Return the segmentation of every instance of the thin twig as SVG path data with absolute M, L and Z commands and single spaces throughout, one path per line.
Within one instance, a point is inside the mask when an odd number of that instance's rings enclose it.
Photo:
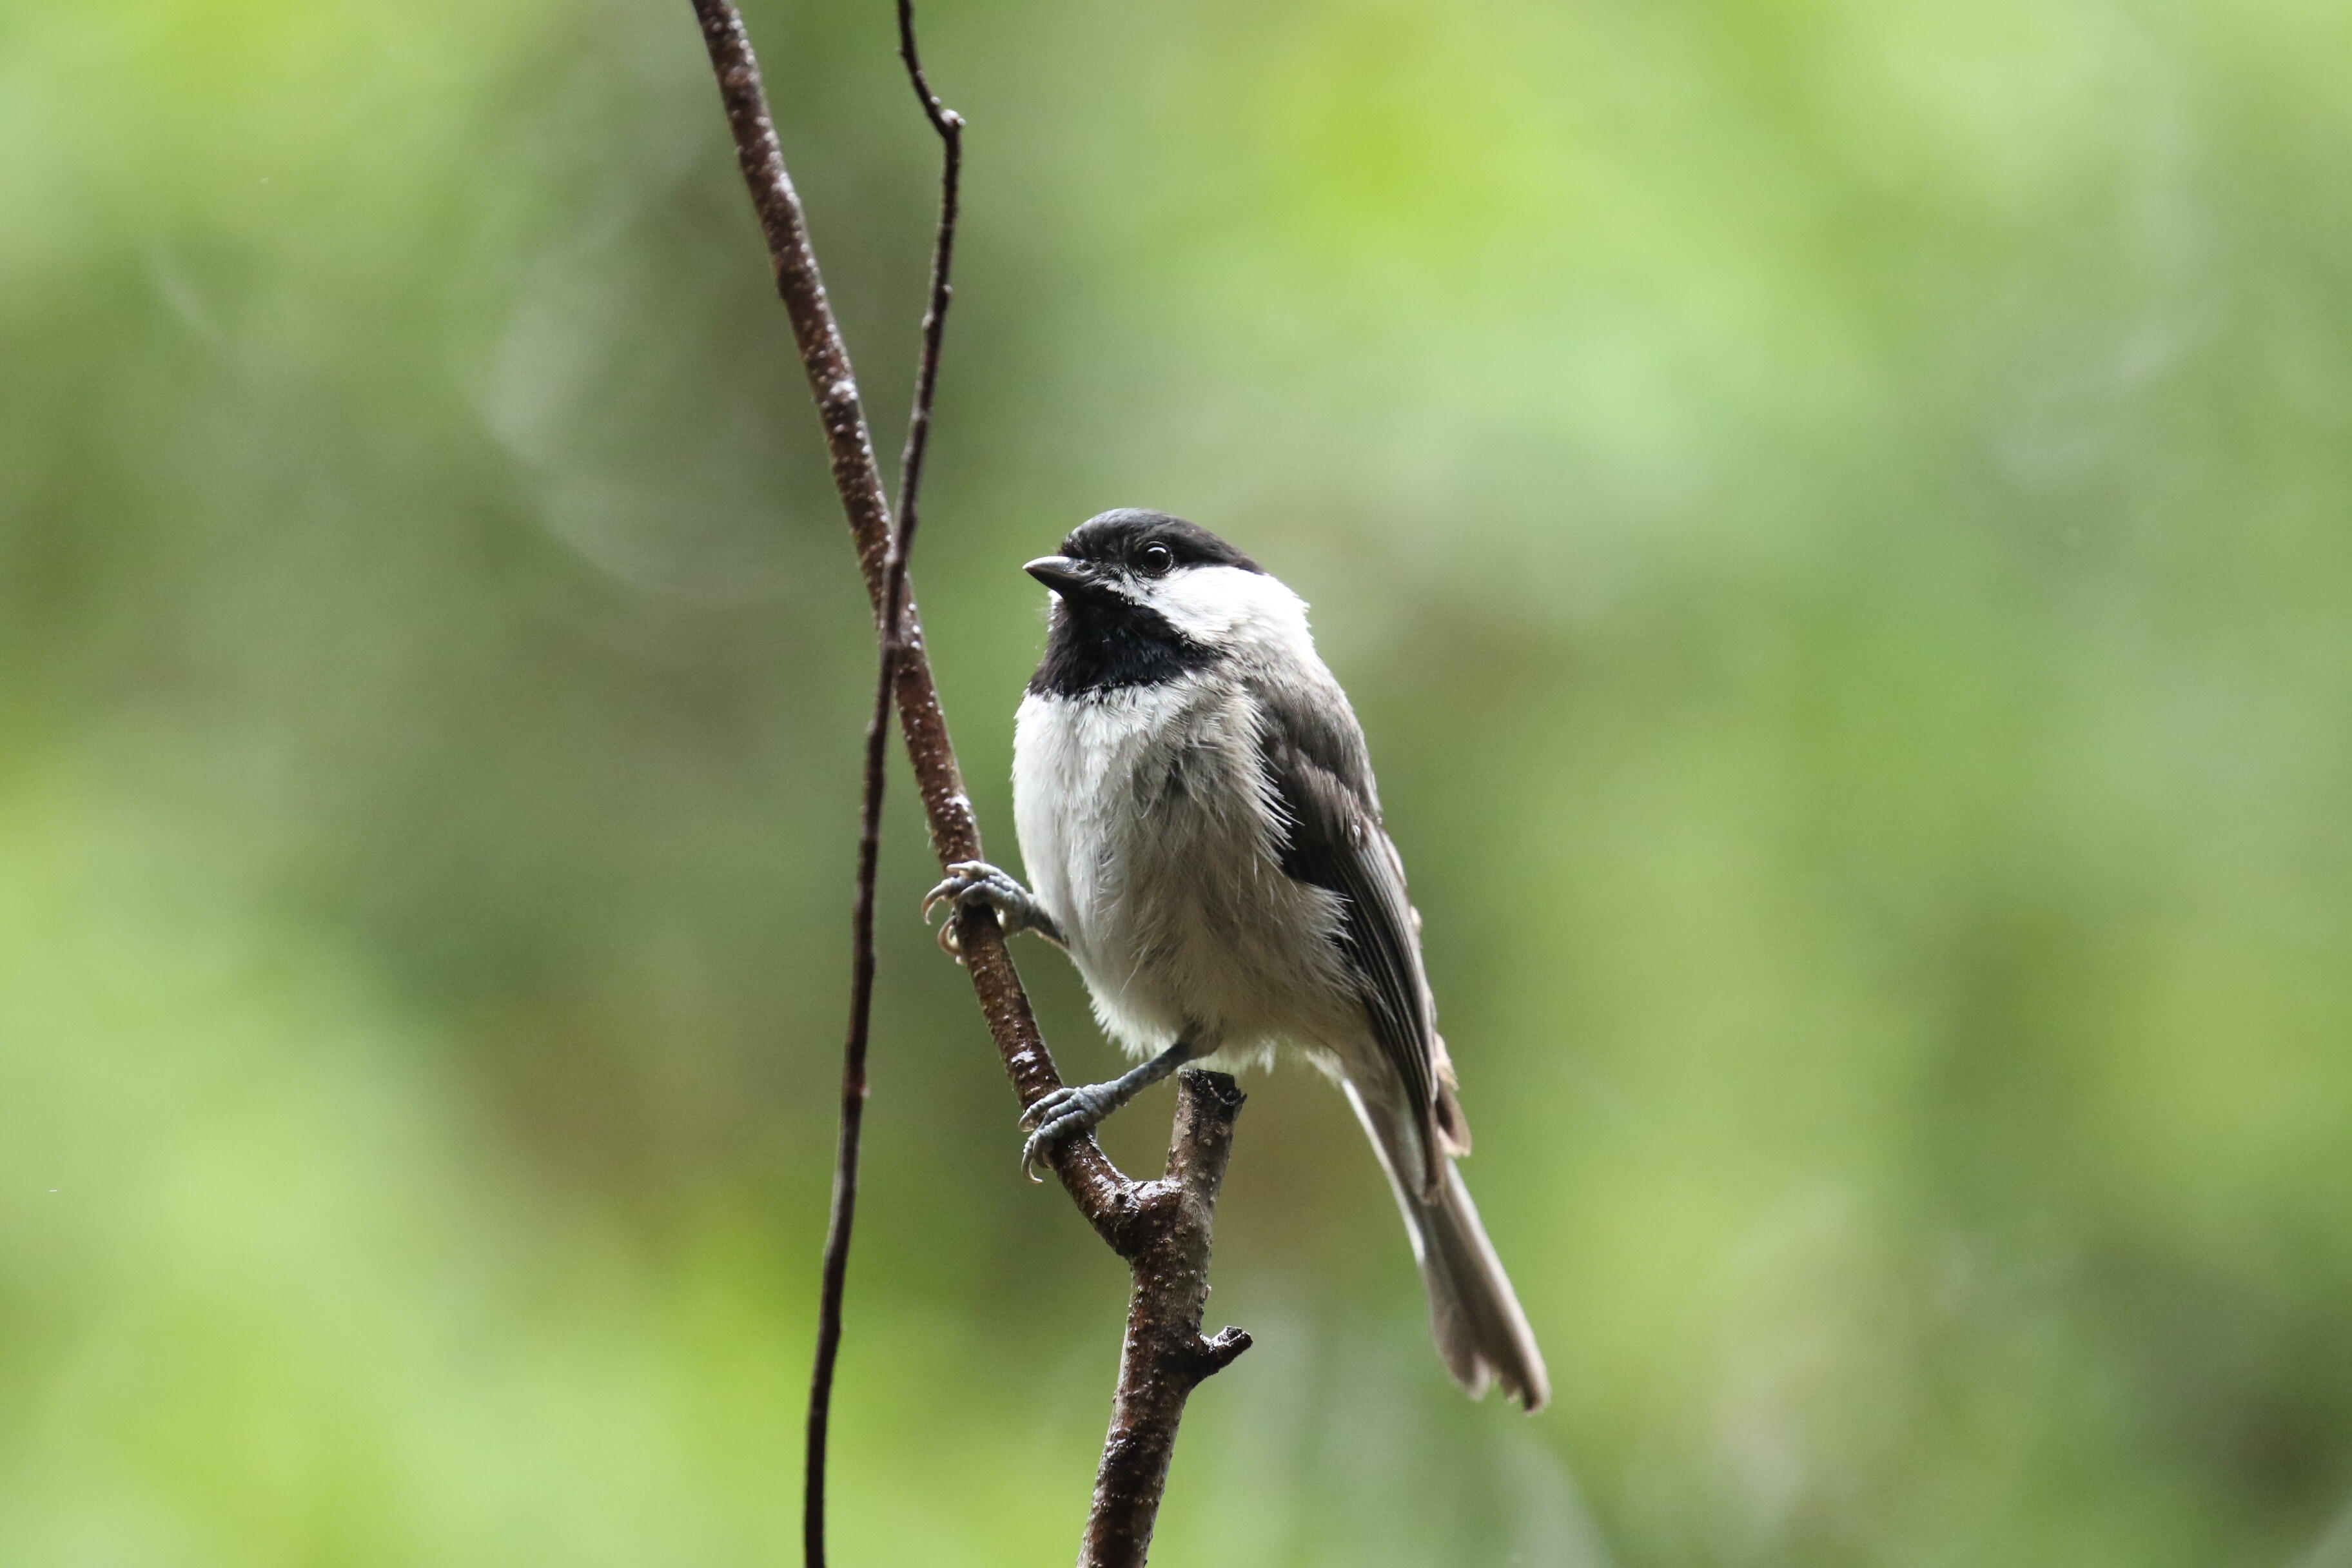
M 866 744 L 856 888 L 853 918 L 853 987 L 841 1089 L 835 1180 L 822 1267 L 818 1331 L 806 1424 L 803 1488 L 803 1545 L 806 1568 L 825 1568 L 825 1513 L 830 1405 L 840 1342 L 847 1260 L 855 1217 L 864 1108 L 868 1090 L 866 1061 L 876 966 L 874 917 L 895 642 L 887 633 L 881 639 L 880 671 Z
M 929 300 L 922 326 L 922 350 L 901 467 L 898 563 L 902 566 L 918 525 L 918 503 L 931 422 L 945 321 L 952 295 L 950 274 L 959 216 L 963 119 L 944 106 L 931 88 L 920 63 L 912 0 L 897 0 L 900 55 L 913 89 L 943 147 L 940 212 L 933 251 Z M 890 585 L 903 589 L 903 573 Z M 895 607 L 898 601 L 894 592 L 885 601 Z M 894 632 L 898 627 L 895 617 L 885 624 Z
M 1090 1137 L 1062 1141 L 1045 1156 L 1082 1215 L 1130 1267 L 1134 1280 L 1119 1390 L 1080 1561 L 1081 1568 L 1136 1568 L 1143 1563 L 1185 1395 L 1248 1345 L 1247 1336 L 1231 1329 L 1207 1340 L 1199 1333 L 1213 1201 L 1241 1098 L 1222 1074 L 1181 1074 L 1168 1178 L 1141 1184 L 1122 1174 Z M 947 730 L 854 374 L 824 287 L 799 202 L 780 153 L 753 53 L 732 0 L 694 0 L 739 158 L 826 437 L 832 470 L 888 654 L 889 681 L 939 862 L 983 859 L 982 841 Z M 977 903 L 956 916 L 959 950 L 1017 1100 L 1024 1110 L 1061 1084 L 992 911 Z M 922 425 L 910 427 L 907 496 L 919 492 L 921 448 L 946 295 L 945 244 L 934 254 L 933 299 L 918 397 Z M 948 115 L 922 79 L 903 6 L 901 48 L 927 111 L 944 138 Z
M 886 564 L 876 693 L 866 740 L 856 888 L 853 921 L 853 989 L 844 1058 L 835 1180 L 822 1269 L 818 1329 L 806 1425 L 803 1489 L 803 1545 L 806 1568 L 825 1568 L 827 1468 L 830 1409 L 843 1325 L 846 1269 L 855 1223 L 876 967 L 874 924 L 887 742 L 908 563 L 919 521 L 919 499 L 951 286 L 950 279 L 959 205 L 962 120 L 940 103 L 919 66 L 911 0 L 898 0 L 901 56 L 917 96 L 943 144 L 941 192 L 918 376 L 901 468 L 898 514 Z

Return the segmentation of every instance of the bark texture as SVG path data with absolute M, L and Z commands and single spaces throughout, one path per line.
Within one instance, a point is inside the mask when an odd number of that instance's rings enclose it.
M 1167 1175 L 1135 1188 L 1133 1218 L 1117 1246 L 1131 1266 L 1134 1279 L 1112 1417 L 1098 1470 L 1079 1568 L 1133 1568 L 1145 1561 L 1183 1410 L 1192 1390 L 1250 1347 L 1249 1334 L 1229 1326 L 1213 1337 L 1202 1337 L 1214 1205 L 1231 1152 L 1233 1127 L 1244 1099 L 1229 1075 L 1187 1068 L 1179 1075 L 1178 1102 Z

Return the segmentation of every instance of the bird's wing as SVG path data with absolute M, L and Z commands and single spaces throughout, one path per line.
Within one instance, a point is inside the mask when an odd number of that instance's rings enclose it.
M 1400 856 L 1381 826 L 1367 746 L 1343 696 L 1331 687 L 1315 703 L 1261 687 L 1254 689 L 1261 712 L 1260 759 L 1267 791 L 1281 820 L 1280 865 L 1292 879 L 1338 894 L 1342 916 L 1336 940 L 1365 1004 L 1374 1038 L 1392 1068 L 1423 1133 L 1426 1165 L 1421 1176 L 1426 1192 L 1443 1189 L 1445 1144 L 1465 1140 L 1439 1134 L 1459 1121 L 1444 1061 Z

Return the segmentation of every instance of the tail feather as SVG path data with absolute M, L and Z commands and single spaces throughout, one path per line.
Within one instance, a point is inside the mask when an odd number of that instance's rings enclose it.
M 1428 1297 L 1433 1339 L 1452 1376 L 1475 1399 L 1494 1383 L 1531 1413 L 1549 1402 L 1549 1376 L 1540 1351 L 1464 1181 L 1449 1158 L 1444 1160 L 1443 1184 L 1433 1196 L 1423 1197 L 1419 1180 L 1408 1185 L 1399 1172 L 1422 1173 L 1430 1156 L 1412 1113 L 1367 1100 L 1351 1082 L 1345 1089 L 1381 1159 L 1403 1216 Z

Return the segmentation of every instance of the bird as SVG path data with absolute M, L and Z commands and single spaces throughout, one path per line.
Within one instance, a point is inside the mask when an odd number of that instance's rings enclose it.
M 1472 1146 L 1454 1068 L 1437 1024 L 1402 858 L 1384 828 L 1367 742 L 1346 695 L 1316 650 L 1304 601 L 1248 556 L 1209 530 L 1165 512 L 1124 507 L 1094 515 L 1024 570 L 1050 591 L 1045 652 L 1016 713 L 1013 813 L 1028 887 L 985 860 L 954 862 L 922 906 L 986 904 L 1009 935 L 1032 931 L 1066 950 L 1082 975 L 1102 1031 L 1140 1063 L 1110 1082 L 1060 1087 L 1025 1111 L 1024 1169 L 1062 1139 L 1086 1135 L 1139 1092 L 1188 1063 L 1229 1068 L 1269 1064 L 1283 1048 L 1301 1054 L 1341 1087 L 1390 1180 L 1424 1283 L 1434 1342 L 1450 1375 L 1475 1399 L 1495 1385 L 1532 1413 L 1550 1396 L 1544 1358 L 1455 1163 Z

